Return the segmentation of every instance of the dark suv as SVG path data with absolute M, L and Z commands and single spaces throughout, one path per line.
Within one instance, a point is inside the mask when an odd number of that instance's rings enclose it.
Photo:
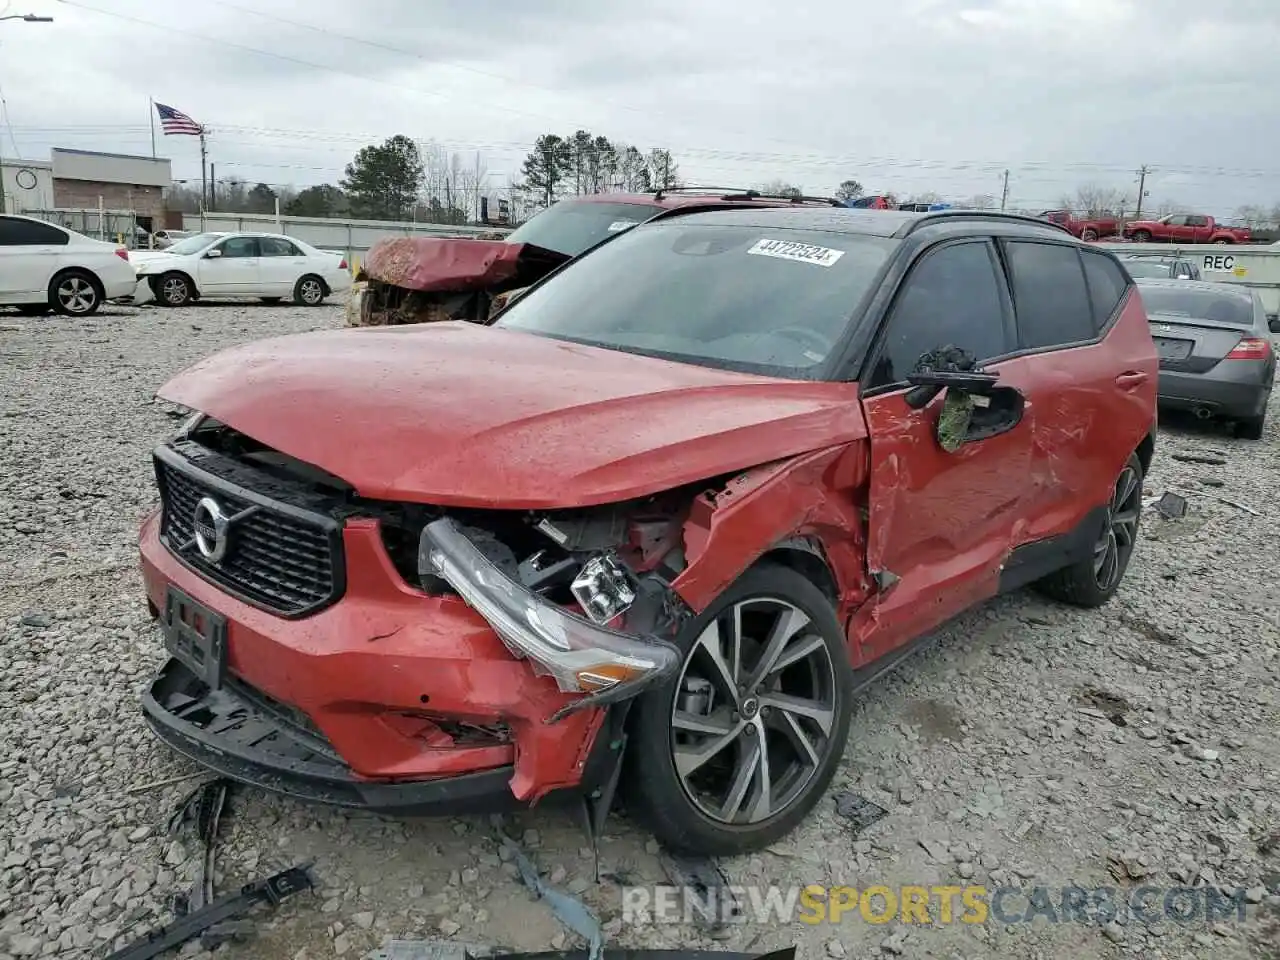
M 227 775 L 320 801 L 377 810 L 469 810 L 567 795 L 604 818 L 621 770 L 629 803 L 668 847 L 718 855 L 764 847 L 807 816 L 830 782 L 846 746 L 856 691 L 953 615 L 1028 583 L 1067 603 L 1096 608 L 1117 592 L 1137 539 L 1143 478 L 1153 455 L 1158 362 L 1143 304 L 1116 257 L 1040 220 L 972 212 L 927 214 L 814 208 L 672 211 L 618 233 L 531 288 L 490 325 L 460 322 L 325 331 L 247 343 L 202 361 L 160 389 L 160 396 L 200 413 L 155 455 L 162 506 L 141 528 L 144 587 L 172 657 L 144 697 L 148 721 L 172 747 Z

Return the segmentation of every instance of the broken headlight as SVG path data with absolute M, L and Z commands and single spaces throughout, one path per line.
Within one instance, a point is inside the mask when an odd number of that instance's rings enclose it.
M 626 611 L 634 601 L 636 596 L 635 587 L 629 574 L 612 555 L 601 555 L 593 558 L 585 563 L 569 588 L 587 615 L 598 624 L 606 624 Z
M 426 525 L 421 538 L 418 563 L 420 575 L 444 578 L 470 606 L 480 613 L 514 654 L 532 659 L 555 678 L 561 691 L 592 694 L 595 702 L 622 699 L 673 672 L 680 660 L 676 647 L 656 638 L 640 638 L 588 621 L 534 593 L 503 572 L 478 549 L 450 518 L 443 518 Z M 609 606 L 619 601 L 616 591 L 601 602 Z M 606 570 L 601 569 L 602 582 L 610 589 Z

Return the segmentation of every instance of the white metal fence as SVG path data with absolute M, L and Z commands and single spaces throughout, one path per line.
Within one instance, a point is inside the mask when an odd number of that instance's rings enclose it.
M 380 240 L 390 237 L 420 236 L 437 237 L 499 236 L 508 234 L 510 229 L 486 226 L 477 227 L 408 222 L 347 219 L 334 219 L 214 212 L 201 215 L 184 214 L 184 229 L 191 231 L 215 231 L 220 232 L 247 231 L 279 233 L 295 237 L 318 248 L 344 253 L 354 271 L 366 252 Z

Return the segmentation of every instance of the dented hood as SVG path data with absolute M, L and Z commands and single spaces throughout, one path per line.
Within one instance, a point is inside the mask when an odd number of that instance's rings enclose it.
M 346 480 L 367 497 L 444 505 L 532 509 L 595 505 L 639 496 L 866 436 L 855 385 L 783 380 L 716 370 L 568 343 L 519 332 L 465 323 L 447 323 L 325 331 L 259 341 L 218 353 L 186 370 L 160 389 L 161 398 L 201 411 L 259 441 Z
M 395 286 L 425 292 L 465 292 L 479 290 L 499 291 L 511 287 L 527 285 L 570 258 L 566 255 L 529 244 L 462 238 L 405 237 L 381 241 L 370 250 L 362 268 L 368 278 Z

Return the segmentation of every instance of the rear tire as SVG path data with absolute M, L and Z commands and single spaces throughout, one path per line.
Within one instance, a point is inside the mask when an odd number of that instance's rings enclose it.
M 96 276 L 84 270 L 70 269 L 61 272 L 54 277 L 49 286 L 49 301 L 54 310 L 65 316 L 80 317 L 89 316 L 97 312 L 103 302 L 103 291 L 100 283 Z
M 298 280 L 294 288 L 293 299 L 298 305 L 307 306 L 319 306 L 328 294 L 328 290 L 322 279 L 314 275 L 305 275 Z
M 1135 452 L 1129 458 L 1114 486 L 1102 535 L 1095 544 L 1091 556 L 1052 573 L 1036 583 L 1036 588 L 1050 598 L 1072 605 L 1087 608 L 1100 607 L 1113 597 L 1119 586 L 1136 545 L 1141 514 L 1143 473 L 1140 457 Z
M 828 598 L 797 570 L 765 563 L 747 571 L 702 613 L 684 626 L 676 642 L 685 655 L 677 676 L 639 698 L 632 711 L 625 794 L 637 816 L 669 851 L 693 855 L 734 855 L 763 848 L 788 833 L 808 815 L 829 785 L 842 756 L 852 709 L 851 675 L 844 633 Z M 765 660 L 768 636 L 780 638 L 768 663 L 784 663 L 758 679 L 753 675 Z

